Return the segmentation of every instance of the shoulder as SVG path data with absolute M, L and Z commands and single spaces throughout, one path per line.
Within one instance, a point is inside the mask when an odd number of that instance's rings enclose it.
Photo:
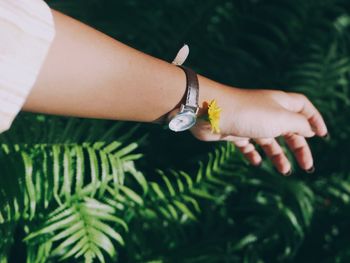
M 35 82 L 55 34 L 53 17 L 50 9 L 44 1 L 40 0 L 1 0 L 0 3 L 0 132 L 7 130 L 22 107 L 26 98 Z

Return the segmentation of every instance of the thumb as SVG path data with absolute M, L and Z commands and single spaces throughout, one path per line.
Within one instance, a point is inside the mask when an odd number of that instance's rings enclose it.
M 313 137 L 315 134 L 310 124 L 305 116 L 301 114 L 293 112 L 287 111 L 285 111 L 282 123 L 281 125 L 282 129 L 282 134 L 284 135 L 290 133 L 294 133 L 300 135 L 304 137 Z

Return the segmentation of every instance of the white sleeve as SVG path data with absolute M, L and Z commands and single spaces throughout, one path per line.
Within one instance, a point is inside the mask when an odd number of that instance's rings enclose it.
M 35 82 L 49 49 L 54 37 L 54 24 L 52 14 L 50 9 L 44 1 L 40 0 L 0 0 L 0 133 L 8 129 L 11 125 L 14 119 L 21 109 L 29 93 Z

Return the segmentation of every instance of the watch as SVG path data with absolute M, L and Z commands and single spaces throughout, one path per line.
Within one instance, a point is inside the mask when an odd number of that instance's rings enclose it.
M 199 94 L 199 86 L 197 74 L 192 70 L 186 67 L 178 65 L 186 74 L 186 99 L 185 103 L 181 104 L 180 111 L 177 110 L 175 115 L 171 114 L 171 119 L 168 125 L 169 129 L 173 131 L 178 132 L 184 131 L 189 129 L 195 125 L 199 108 L 198 102 Z

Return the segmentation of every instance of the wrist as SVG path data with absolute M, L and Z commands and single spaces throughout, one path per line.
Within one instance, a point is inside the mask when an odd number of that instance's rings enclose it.
M 214 81 L 202 76 L 198 76 L 200 89 L 199 96 L 199 102 L 198 102 L 200 109 L 199 107 L 198 117 L 202 117 L 206 115 L 207 113 L 207 107 L 209 103 L 213 100 L 216 100 L 219 107 L 223 107 L 221 106 L 224 105 L 224 99 L 231 95 L 228 94 L 232 94 L 233 90 L 238 90 L 238 89 L 224 85 Z
M 226 97 L 232 97 L 232 92 L 234 88 L 226 86 L 217 82 L 211 80 L 203 76 L 197 75 L 198 79 L 199 86 L 198 101 L 198 107 L 199 105 L 197 116 L 198 118 L 202 118 L 204 119 L 208 117 L 208 106 L 211 101 L 216 100 L 218 107 L 224 106 L 224 101 Z M 174 109 L 169 112 L 164 116 L 157 121 L 167 122 L 167 123 L 180 113 L 179 112 L 180 106 L 184 104 L 187 97 L 185 93 L 182 99 Z

